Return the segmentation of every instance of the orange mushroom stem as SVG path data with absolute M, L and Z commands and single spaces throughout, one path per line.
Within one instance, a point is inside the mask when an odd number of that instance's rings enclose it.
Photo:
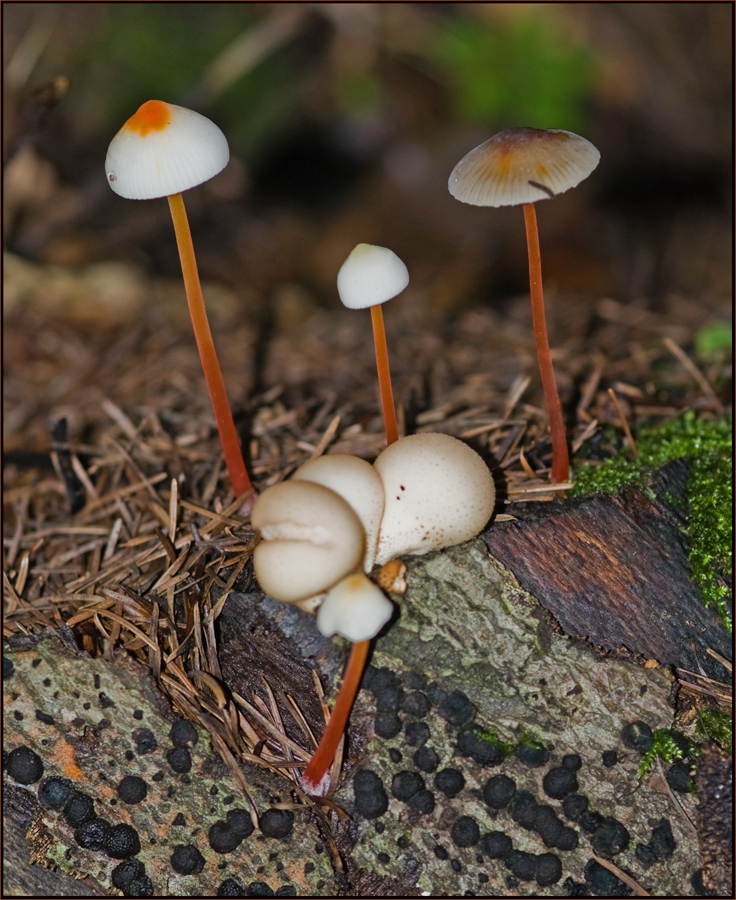
M 382 309 L 381 304 L 370 307 L 372 322 L 379 388 L 385 426 L 387 445 L 390 445 L 398 440 L 398 429 L 389 364 L 388 351 Z
M 546 322 L 543 291 L 540 250 L 536 215 L 534 203 L 524 203 L 523 208 L 528 249 L 532 322 L 542 386 L 548 410 L 552 447 L 552 482 L 559 483 L 567 481 L 569 474 L 569 458 L 564 420 L 551 357 Z
M 325 793 L 329 784 L 329 770 L 344 732 L 357 693 L 370 646 L 370 640 L 363 640 L 352 644 L 351 650 L 342 684 L 339 691 L 328 722 L 317 749 L 302 774 L 302 784 L 308 793 L 318 795 Z
M 215 417 L 224 457 L 233 490 L 238 498 L 253 488 L 247 471 L 235 425 L 205 308 L 190 229 L 182 195 L 178 193 L 168 197 L 178 248 L 190 315 L 201 362 Z

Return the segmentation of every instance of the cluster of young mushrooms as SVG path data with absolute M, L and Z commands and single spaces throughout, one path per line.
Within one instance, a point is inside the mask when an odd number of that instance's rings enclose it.
M 338 292 L 345 307 L 371 310 L 380 394 L 388 446 L 373 463 L 348 455 L 326 455 L 307 462 L 290 479 L 270 487 L 256 498 L 246 469 L 206 315 L 188 223 L 181 193 L 215 176 L 229 160 L 227 140 L 218 127 L 198 113 L 154 99 L 143 104 L 111 141 L 106 160 L 107 180 L 114 191 L 127 199 L 169 198 L 192 321 L 234 494 L 253 501 L 251 520 L 262 536 L 254 552 L 254 568 L 262 589 L 275 598 L 316 614 L 317 627 L 326 637 L 337 633 L 353 643 L 345 675 L 319 746 L 301 776 L 306 792 L 321 795 L 329 785 L 329 772 L 359 685 L 370 642 L 393 615 L 393 605 L 369 576 L 374 568 L 406 554 L 421 554 L 458 544 L 476 536 L 490 520 L 495 504 L 495 484 L 485 461 L 465 443 L 443 433 L 422 433 L 399 438 L 390 375 L 381 304 L 403 291 L 410 279 L 405 265 L 390 249 L 359 243 L 337 273 Z M 590 142 L 566 131 L 517 128 L 502 132 L 468 153 L 452 171 L 448 189 L 458 200 L 475 205 L 523 205 L 527 233 L 534 332 L 553 441 L 552 480 L 563 483 L 569 476 L 567 443 L 546 333 L 534 202 L 574 187 L 596 167 L 600 155 Z

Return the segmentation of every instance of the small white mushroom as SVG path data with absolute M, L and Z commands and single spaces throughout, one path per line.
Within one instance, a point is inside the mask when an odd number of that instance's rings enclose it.
M 383 482 L 373 466 L 361 458 L 345 454 L 336 454 L 319 457 L 306 463 L 295 472 L 291 480 L 304 480 L 323 485 L 339 494 L 353 509 L 360 519 L 365 530 L 366 544 L 364 567 L 366 573 L 370 572 L 374 562 L 381 519 L 384 507 L 384 497 Z
M 347 575 L 359 569 L 363 560 L 365 545 L 364 529 L 356 513 L 345 500 L 329 488 L 307 481 L 288 481 L 270 487 L 257 499 L 252 512 L 252 524 L 261 531 L 262 540 L 255 549 L 253 558 L 256 575 L 263 590 L 276 599 L 292 603 L 300 603 L 328 590 Z
M 338 291 L 343 305 L 351 309 L 363 309 L 384 303 L 398 294 L 406 288 L 409 282 L 409 275 L 406 265 L 394 252 L 387 248 L 360 242 L 353 250 L 347 258 L 338 272 L 337 281 Z
M 105 165 L 108 183 L 114 192 L 127 199 L 144 200 L 166 196 L 170 207 L 179 252 L 190 315 L 228 471 L 236 497 L 252 492 L 252 485 L 246 468 L 206 312 L 197 267 L 196 258 L 182 193 L 214 177 L 228 164 L 229 148 L 224 134 L 213 122 L 196 112 L 158 100 L 149 100 L 140 106 L 117 133 L 109 145 Z
M 336 633 L 354 642 L 369 640 L 375 636 L 391 617 L 393 610 L 393 606 L 380 589 L 361 572 L 346 577 L 329 590 L 317 613 L 317 625 L 321 633 L 329 637 Z
M 384 484 L 385 500 L 384 513 L 380 529 L 376 563 L 382 565 L 397 556 L 409 553 L 419 555 L 463 542 L 478 534 L 491 517 L 495 503 L 495 487 L 491 473 L 482 458 L 470 447 L 452 436 L 436 433 L 424 433 L 405 437 L 385 449 L 374 462 Z
M 338 272 L 337 287 L 343 305 L 351 309 L 362 309 L 370 307 L 380 395 L 388 445 L 398 440 L 398 428 L 393 397 L 386 337 L 381 304 L 399 294 L 410 282 L 407 268 L 401 259 L 388 248 L 362 243 L 356 246 L 347 258 Z

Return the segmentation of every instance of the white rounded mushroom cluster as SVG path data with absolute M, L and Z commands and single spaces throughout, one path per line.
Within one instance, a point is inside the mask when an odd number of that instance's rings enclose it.
M 392 605 L 367 576 L 375 564 L 381 565 L 403 554 L 422 554 L 464 542 L 478 534 L 490 519 L 496 501 L 493 478 L 481 457 L 464 443 L 446 434 L 423 433 L 406 437 L 385 448 L 373 465 L 357 457 L 345 455 L 323 456 L 304 465 L 288 480 L 265 490 L 257 500 L 252 513 L 252 524 L 260 530 L 262 539 L 254 553 L 254 567 L 262 589 L 277 599 L 296 604 L 312 612 L 318 608 L 317 625 L 326 636 L 337 633 L 353 641 L 367 640 L 379 632 L 392 614 Z

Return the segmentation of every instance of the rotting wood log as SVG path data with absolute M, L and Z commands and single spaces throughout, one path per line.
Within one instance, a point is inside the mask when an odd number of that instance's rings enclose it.
M 372 884 L 384 895 L 464 893 L 511 896 L 559 893 L 562 878 L 588 888 L 606 878 L 592 857 L 607 855 L 652 894 L 686 894 L 700 862 L 691 825 L 656 772 L 638 780 L 639 753 L 622 743 L 622 727 L 641 720 L 654 730 L 672 725 L 674 682 L 667 668 L 644 669 L 636 663 L 636 654 L 679 665 L 691 659 L 649 652 L 649 644 L 631 645 L 630 616 L 656 617 L 652 604 L 665 593 L 669 617 L 679 622 L 678 604 L 689 602 L 686 556 L 675 511 L 637 496 L 568 502 L 510 525 L 493 526 L 482 538 L 445 552 L 409 559 L 407 594 L 397 600 L 398 618 L 376 641 L 373 660 L 352 717 L 343 781 L 334 798 L 353 818 L 332 822 L 348 874 L 335 878 L 322 835 L 306 811 L 296 814 L 293 833 L 283 840 L 254 833 L 230 854 L 214 853 L 208 842 L 209 827 L 245 801 L 227 769 L 219 763 L 203 733 L 192 753 L 193 772 L 188 780 L 167 768 L 171 715 L 144 669 L 118 656 L 113 663 L 75 653 L 55 638 L 13 640 L 6 653 L 15 670 L 5 681 L 4 747 L 31 746 L 44 762 L 44 776 L 82 771 L 81 789 L 93 795 L 101 815 L 116 822 L 133 822 L 144 838 L 141 856 L 158 895 L 203 895 L 231 876 L 245 887 L 256 882 L 326 895 L 364 895 Z M 313 618 L 255 593 L 233 594 L 227 601 L 221 625 L 223 673 L 237 691 L 256 687 L 260 673 L 238 674 L 239 641 L 245 662 L 239 669 L 267 669 L 271 690 L 295 693 L 313 728 L 320 729 L 310 668 L 317 668 L 331 698 L 345 644 L 318 637 Z M 554 519 L 566 519 L 563 532 L 582 547 L 610 548 L 614 531 L 620 556 L 608 579 L 631 587 L 625 602 L 612 603 L 624 625 L 609 611 L 590 620 L 600 630 L 588 641 L 563 635 L 565 616 L 549 602 L 555 585 L 572 575 L 555 557 Z M 111 892 L 109 874 L 117 863 L 104 854 L 80 848 L 60 814 L 44 812 L 40 820 L 53 841 L 44 852 L 60 871 L 91 876 Z M 546 777 L 577 755 L 576 788 L 626 846 L 611 846 L 568 816 Z M 488 857 L 482 835 L 500 830 L 508 836 L 516 850 L 535 859 L 550 853 L 560 861 L 560 880 L 546 884 L 538 871 L 528 883 L 500 860 Z M 488 780 L 502 773 L 563 831 L 555 838 L 525 824 L 507 808 L 492 808 L 486 801 Z M 289 802 L 288 783 L 246 766 L 261 813 L 278 799 Z M 134 770 L 153 787 L 146 802 L 131 807 L 113 803 L 118 776 Z M 652 865 L 643 865 L 636 851 L 652 844 L 652 823 L 667 820 L 675 847 Z M 170 868 L 174 844 L 196 845 L 206 863 L 200 874 L 178 875 Z M 683 633 L 723 649 L 722 626 L 705 621 L 706 632 Z M 134 735 L 139 728 L 150 729 L 158 746 L 151 754 L 138 754 Z M 444 769 L 463 782 L 457 794 L 442 789 L 436 775 Z M 367 798 L 356 788 L 356 773 L 372 772 L 373 795 Z M 516 581 L 535 569 L 541 573 L 532 592 Z M 657 552 L 677 568 L 641 564 Z M 685 793 L 682 805 L 695 822 L 695 800 Z M 590 607 L 559 590 L 570 609 Z M 10 787 L 35 797 L 38 785 Z M 26 880 L 30 895 L 49 891 Z M 590 637 L 591 626 L 566 626 Z M 282 663 L 290 653 L 298 659 L 292 667 Z M 674 630 L 666 647 L 678 646 Z M 22 819 L 8 823 L 22 833 Z M 589 567 L 590 579 L 604 566 Z

